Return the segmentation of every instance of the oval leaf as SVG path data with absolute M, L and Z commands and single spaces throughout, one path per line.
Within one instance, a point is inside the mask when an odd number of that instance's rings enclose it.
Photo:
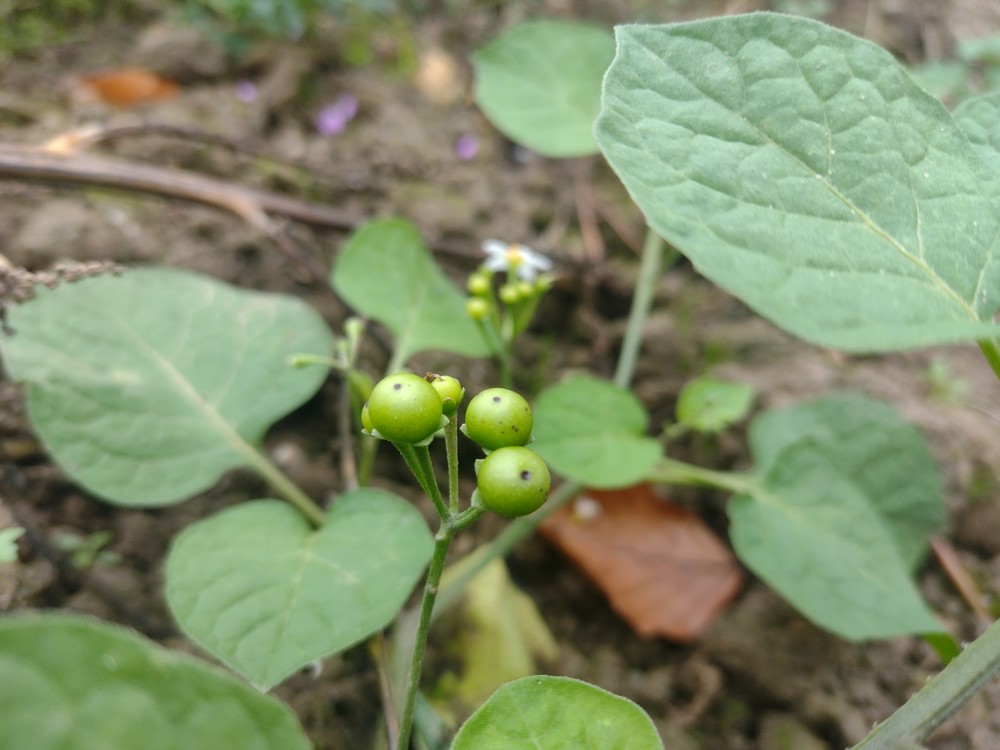
M 0 623 L 0 750 L 106 750 L 110 748 L 142 748 L 146 750 L 218 750 L 225 747 L 252 750 L 308 750 L 311 746 L 289 708 L 217 669 L 189 656 L 167 650 L 127 629 L 76 616 L 46 614 L 7 616 Z
M 523 22 L 473 55 L 476 102 L 496 126 L 511 139 L 545 156 L 568 157 L 598 153 L 593 133 L 593 125 L 599 111 L 601 80 L 614 55 L 614 39 L 608 30 L 587 24 L 553 20 Z
M 855 393 L 842 393 L 787 408 L 764 412 L 755 419 L 750 429 L 750 443 L 757 474 L 767 474 L 780 464 L 786 451 L 799 444 L 809 443 L 820 448 L 835 471 L 853 482 L 863 494 L 891 536 L 897 552 L 908 569 L 915 569 L 924 559 L 932 535 L 940 531 L 946 520 L 941 480 L 923 435 L 886 403 Z
M 744 384 L 730 382 L 702 375 L 686 384 L 679 394 L 676 409 L 678 423 L 696 431 L 712 433 L 721 431 L 745 418 L 749 412 L 753 403 L 754 395 L 753 389 Z
M 603 750 L 663 750 L 663 745 L 650 718 L 641 708 L 631 701 L 584 682 L 566 677 L 534 676 L 514 681 L 502 687 L 465 722 L 455 737 L 451 750 L 578 750 L 582 748 L 599 748 Z
M 10 377 L 27 383 L 28 412 L 33 426 L 55 461 L 74 479 L 90 491 L 116 504 L 146 507 L 176 503 L 212 486 L 225 471 L 261 460 L 256 449 L 268 427 L 313 396 L 327 376 L 322 368 L 291 369 L 288 357 L 299 352 L 327 356 L 332 348 L 332 336 L 319 315 L 295 298 L 235 289 L 208 277 L 167 269 L 130 270 L 121 277 L 97 277 L 39 292 L 37 299 L 11 309 L 9 319 L 16 333 L 0 342 Z
M 387 219 L 370 222 L 353 234 L 342 249 L 331 276 L 331 282 L 343 299 L 357 311 L 378 321 L 387 327 L 395 337 L 396 356 L 402 363 L 421 350 L 440 350 L 473 357 L 489 355 L 490 351 L 475 323 L 465 313 L 465 298 L 440 270 L 427 250 L 418 230 L 406 220 Z
M 402 607 L 428 562 L 433 544 L 425 522 L 412 505 L 385 490 L 359 489 L 341 496 L 334 504 L 323 527 L 314 530 L 295 509 L 280 501 L 262 500 L 241 504 L 187 527 L 172 543 L 166 566 L 166 598 L 175 618 L 191 639 L 265 690 L 309 663 L 349 647 L 388 624 Z
M 811 342 L 853 351 L 877 351 L 999 336 L 1000 328 L 992 319 L 1000 306 L 999 213 L 985 188 L 973 149 L 941 103 L 921 90 L 888 53 L 867 42 L 812 20 L 757 13 L 669 26 L 619 26 L 617 55 L 604 82 L 602 112 L 595 128 L 599 145 L 654 229 L 690 257 L 700 272 L 778 325 Z
M 750 441 L 761 486 L 756 493 L 734 497 L 729 506 L 731 542 L 741 560 L 813 622 L 849 640 L 881 638 L 904 634 L 941 632 L 942 627 L 924 603 L 909 572 L 925 551 L 928 536 L 944 521 L 940 483 L 921 436 L 887 406 L 857 394 L 831 397 L 762 415 L 751 424 Z
M 649 418 L 641 402 L 631 393 L 609 382 L 580 374 L 547 389 L 540 394 L 534 406 L 534 442 L 530 446 L 563 476 L 594 488 L 612 488 L 628 486 L 642 480 L 661 456 L 662 451 L 657 441 L 645 435 Z

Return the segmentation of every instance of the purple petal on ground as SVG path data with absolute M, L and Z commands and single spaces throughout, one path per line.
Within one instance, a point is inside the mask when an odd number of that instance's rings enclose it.
M 357 114 L 359 102 L 355 95 L 347 93 L 341 95 L 335 102 L 322 108 L 318 114 L 315 121 L 317 131 L 324 136 L 331 136 L 343 132 L 347 125 Z
M 246 80 L 241 80 L 235 84 L 235 96 L 241 101 L 247 103 L 252 103 L 257 99 L 258 91 L 256 86 L 252 81 Z
M 464 134 L 458 138 L 455 144 L 455 153 L 459 159 L 465 161 L 472 160 L 479 153 L 479 141 L 474 135 L 468 134 Z

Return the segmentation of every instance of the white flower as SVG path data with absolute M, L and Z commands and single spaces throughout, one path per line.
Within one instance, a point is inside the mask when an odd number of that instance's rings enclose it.
M 511 274 L 524 281 L 534 281 L 538 274 L 551 271 L 553 267 L 552 260 L 524 245 L 513 243 L 508 243 L 491 239 L 483 242 L 482 247 L 483 252 L 488 256 L 482 265 L 487 269 L 494 272 L 501 271 Z

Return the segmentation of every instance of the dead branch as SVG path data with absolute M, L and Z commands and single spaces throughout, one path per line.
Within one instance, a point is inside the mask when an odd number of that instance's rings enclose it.
M 259 227 L 263 224 L 263 215 L 274 214 L 315 226 L 351 231 L 360 223 L 359 219 L 333 208 L 238 185 L 222 180 L 178 169 L 141 164 L 106 156 L 76 153 L 57 153 L 37 147 L 0 144 L 0 179 L 12 178 L 30 181 L 82 184 L 134 190 L 201 203 L 229 211 Z

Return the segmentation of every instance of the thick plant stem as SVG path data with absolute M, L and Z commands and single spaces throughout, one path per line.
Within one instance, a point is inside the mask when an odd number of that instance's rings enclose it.
M 664 241 L 648 226 L 627 327 L 614 374 L 614 383 L 623 388 L 630 387 L 642 341 L 644 327 L 652 302 L 654 289 L 659 277 L 664 247 Z
M 432 615 L 447 552 L 455 529 L 446 521 L 442 525 L 435 538 L 435 545 L 425 584 L 418 626 L 406 684 L 406 694 L 400 724 L 398 740 L 395 750 L 408 750 L 412 731 L 416 699 L 419 688 L 423 660 Z
M 996 341 L 991 339 L 978 342 L 979 347 L 993 370 L 999 381 L 1000 379 L 1000 347 Z
M 975 693 L 1000 672 L 1000 621 L 993 624 L 919 691 L 851 750 L 899 750 L 919 746 L 937 727 L 963 705 Z

